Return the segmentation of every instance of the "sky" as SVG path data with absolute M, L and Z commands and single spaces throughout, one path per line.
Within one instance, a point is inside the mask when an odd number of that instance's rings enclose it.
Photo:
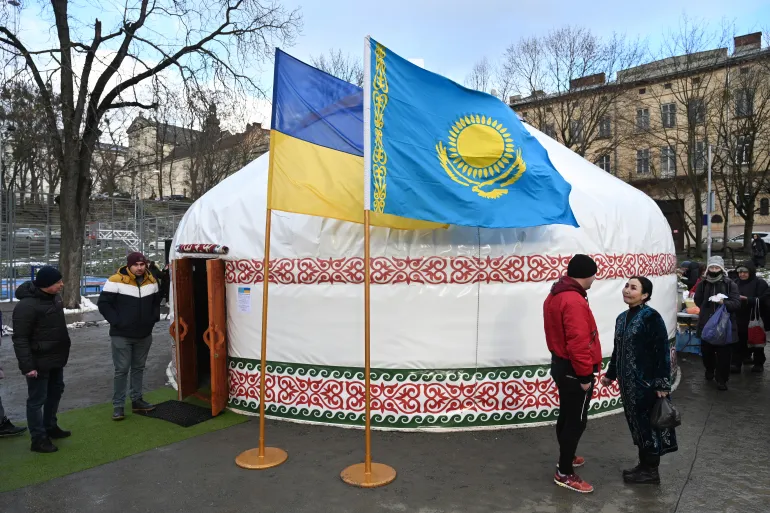
M 369 35 L 405 58 L 422 59 L 427 69 L 462 82 L 474 63 L 484 57 L 497 62 L 508 46 L 522 38 L 547 34 L 550 30 L 571 24 L 588 28 L 600 36 L 610 36 L 614 32 L 647 39 L 653 50 L 659 46 L 666 33 L 676 29 L 683 14 L 703 24 L 711 24 L 716 30 L 724 20 L 734 24 L 736 35 L 760 31 L 770 32 L 770 0 L 647 0 L 639 2 L 597 0 L 581 2 L 566 0 L 541 0 L 525 2 L 513 0 L 396 0 L 379 1 L 346 0 L 282 0 L 287 8 L 301 8 L 303 28 L 294 45 L 281 49 L 304 61 L 337 48 L 355 58 L 362 56 L 364 36 Z M 43 46 L 51 42 L 50 25 L 40 14 L 39 8 L 29 7 L 17 20 L 21 37 L 33 40 Z M 70 9 L 85 21 L 97 18 L 110 20 L 104 10 L 109 6 L 123 5 L 122 0 L 103 0 L 92 2 L 74 0 Z M 269 118 L 269 102 L 256 101 L 248 110 L 252 121 L 268 122 Z M 253 67 L 255 78 L 269 91 L 272 78 L 271 64 Z M 174 25 L 161 23 L 152 28 L 173 32 Z

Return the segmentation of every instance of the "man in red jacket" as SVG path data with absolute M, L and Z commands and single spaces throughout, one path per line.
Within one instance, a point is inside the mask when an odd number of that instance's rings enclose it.
M 602 355 L 596 323 L 588 303 L 587 294 L 595 279 L 597 265 L 589 256 L 578 254 L 569 261 L 567 274 L 554 284 L 544 303 L 544 325 L 547 344 L 552 356 L 551 373 L 560 395 L 560 408 L 556 428 L 560 451 L 558 468 L 553 480 L 556 484 L 581 493 L 593 492 L 593 487 L 575 474 L 574 467 L 584 465 L 585 459 L 576 456 L 576 450 L 587 423 L 587 415 L 593 390 L 594 374 L 599 371 Z

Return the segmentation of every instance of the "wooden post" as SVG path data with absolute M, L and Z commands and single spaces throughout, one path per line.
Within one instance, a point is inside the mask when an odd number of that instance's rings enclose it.
M 236 459 L 236 464 L 240 467 L 247 469 L 268 469 L 279 465 L 287 460 L 288 454 L 282 449 L 271 447 L 265 447 L 265 404 L 267 331 L 269 275 L 270 240 L 271 230 L 271 209 L 267 208 L 266 213 L 265 244 L 264 248 L 263 275 L 262 320 L 261 348 L 260 383 L 259 444 L 257 449 L 250 449 L 240 454 Z
M 365 268 L 364 281 L 365 332 L 364 336 L 365 354 L 364 370 L 365 374 L 365 454 L 364 463 L 355 464 L 344 469 L 340 475 L 343 481 L 351 485 L 366 488 L 373 488 L 387 485 L 396 479 L 396 471 L 392 467 L 379 463 L 373 463 L 371 457 L 371 403 L 370 334 L 371 330 L 370 307 L 370 214 L 369 210 L 365 210 L 364 217 L 364 264 Z

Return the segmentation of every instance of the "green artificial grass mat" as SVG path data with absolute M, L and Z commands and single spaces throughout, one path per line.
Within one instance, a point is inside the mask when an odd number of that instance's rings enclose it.
M 126 409 L 126 419 L 118 422 L 112 420 L 112 403 L 106 403 L 80 409 L 63 412 L 58 415 L 59 424 L 63 429 L 72 431 L 72 437 L 53 441 L 60 451 L 49 455 L 30 452 L 30 439 L 28 433 L 16 437 L 0 439 L 0 493 L 53 479 L 115 461 L 145 451 L 246 422 L 248 417 L 227 411 L 209 420 L 187 428 L 162 420 L 131 414 L 129 403 Z M 165 388 L 145 394 L 145 399 L 155 404 L 168 400 L 177 399 L 176 390 Z M 209 406 L 195 398 L 187 401 L 204 406 Z

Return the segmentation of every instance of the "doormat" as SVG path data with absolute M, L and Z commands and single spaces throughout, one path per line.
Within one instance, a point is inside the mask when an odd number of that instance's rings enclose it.
M 174 400 L 169 400 L 164 402 L 157 404 L 155 410 L 148 412 L 135 412 L 136 414 L 148 417 L 167 421 L 182 427 L 190 427 L 213 418 L 210 408 L 206 408 L 185 402 Z

